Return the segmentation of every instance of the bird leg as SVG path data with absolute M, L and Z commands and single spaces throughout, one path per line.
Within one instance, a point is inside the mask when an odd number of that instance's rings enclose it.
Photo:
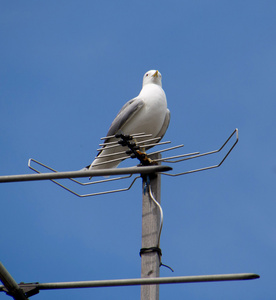
M 136 154 L 135 157 L 139 159 L 142 165 L 154 165 L 158 163 L 151 159 L 150 159 L 146 153 L 147 152 L 143 152 L 139 150 L 136 150 Z

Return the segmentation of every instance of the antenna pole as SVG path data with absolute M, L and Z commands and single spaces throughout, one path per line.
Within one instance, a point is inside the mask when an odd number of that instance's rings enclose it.
M 158 237 L 160 225 L 160 213 L 157 206 L 151 198 L 148 189 L 145 189 L 148 180 L 147 176 L 143 176 L 142 199 L 142 249 L 156 247 L 158 247 Z M 155 251 L 148 251 L 140 253 L 141 257 L 141 277 L 146 278 L 159 277 L 159 272 L 160 262 L 159 253 Z M 159 285 L 142 285 L 141 288 L 141 300 L 159 300 Z M 161 175 L 155 173 L 154 175 L 150 175 L 150 183 L 153 195 L 158 203 L 160 203 L 161 187 Z M 161 154 L 156 154 L 150 158 L 154 160 L 161 158 Z
M 6 290 L 5 290 L 7 294 L 11 296 L 16 300 L 28 300 L 27 296 L 25 294 L 21 288 L 18 285 L 14 279 L 7 270 L 1 262 L 0 263 L 0 279 L 4 285 Z

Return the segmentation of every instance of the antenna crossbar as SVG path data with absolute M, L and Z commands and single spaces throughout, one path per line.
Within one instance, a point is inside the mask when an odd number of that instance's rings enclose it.
M 90 170 L 81 171 L 65 172 L 59 172 L 48 166 L 38 161 L 33 159 L 29 159 L 28 165 L 30 169 L 36 172 L 38 174 L 9 175 L 11 176 L 0 176 L 0 182 L 14 182 L 25 181 L 46 180 L 50 180 L 62 188 L 78 197 L 85 197 L 108 194 L 117 192 L 128 191 L 133 185 L 138 178 L 142 175 L 168 171 L 172 169 L 171 167 L 158 165 L 150 166 L 142 166 L 123 168 L 112 169 Z M 136 176 L 128 186 L 124 188 L 109 190 L 105 191 L 86 194 L 80 194 L 71 189 L 57 181 L 54 179 L 68 179 L 78 184 L 83 185 L 88 185 L 107 182 L 124 179 L 130 178 L 134 174 L 141 174 L 138 176 Z M 85 183 L 83 183 L 72 178 L 92 177 L 101 176 L 112 176 L 114 175 L 127 175 L 124 176 Z M 54 173 L 41 173 L 35 168 L 31 164 L 32 162 L 41 166 L 53 172 Z
M 12 175 L 0 176 L 0 183 L 8 182 L 31 181 L 43 180 L 56 179 L 61 179 L 76 178 L 89 177 L 108 176 L 130 174 L 148 174 L 158 172 L 163 172 L 168 171 L 173 169 L 170 166 L 154 165 L 152 166 L 142 166 L 122 168 L 111 169 L 107 169 L 78 171 L 61 172 L 51 173 L 27 174 L 16 175 Z M 29 162 L 34 160 L 35 159 L 30 159 Z
M 258 279 L 260 276 L 254 273 L 238 273 L 234 274 L 227 274 L 205 275 L 188 276 L 168 277 L 144 278 L 122 279 L 108 280 L 86 281 L 64 282 L 40 283 L 23 283 L 17 284 L 21 290 L 34 288 L 38 290 L 68 289 L 79 288 L 107 287 L 124 286 L 148 285 L 165 284 L 187 283 L 206 282 L 232 281 L 239 280 L 247 280 Z M 6 286 L 0 286 L 0 291 L 7 291 Z M 28 299 L 26 298 L 19 298 L 22 299 Z

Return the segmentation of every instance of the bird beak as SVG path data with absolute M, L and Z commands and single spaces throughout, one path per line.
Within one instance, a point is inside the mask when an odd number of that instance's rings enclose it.
M 156 72 L 151 76 L 156 77 L 158 77 L 158 73 L 159 73 L 157 69 Z

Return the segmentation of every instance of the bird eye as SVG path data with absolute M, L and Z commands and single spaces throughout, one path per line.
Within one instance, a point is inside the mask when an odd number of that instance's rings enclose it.
M 147 72 L 146 77 L 149 75 Z

